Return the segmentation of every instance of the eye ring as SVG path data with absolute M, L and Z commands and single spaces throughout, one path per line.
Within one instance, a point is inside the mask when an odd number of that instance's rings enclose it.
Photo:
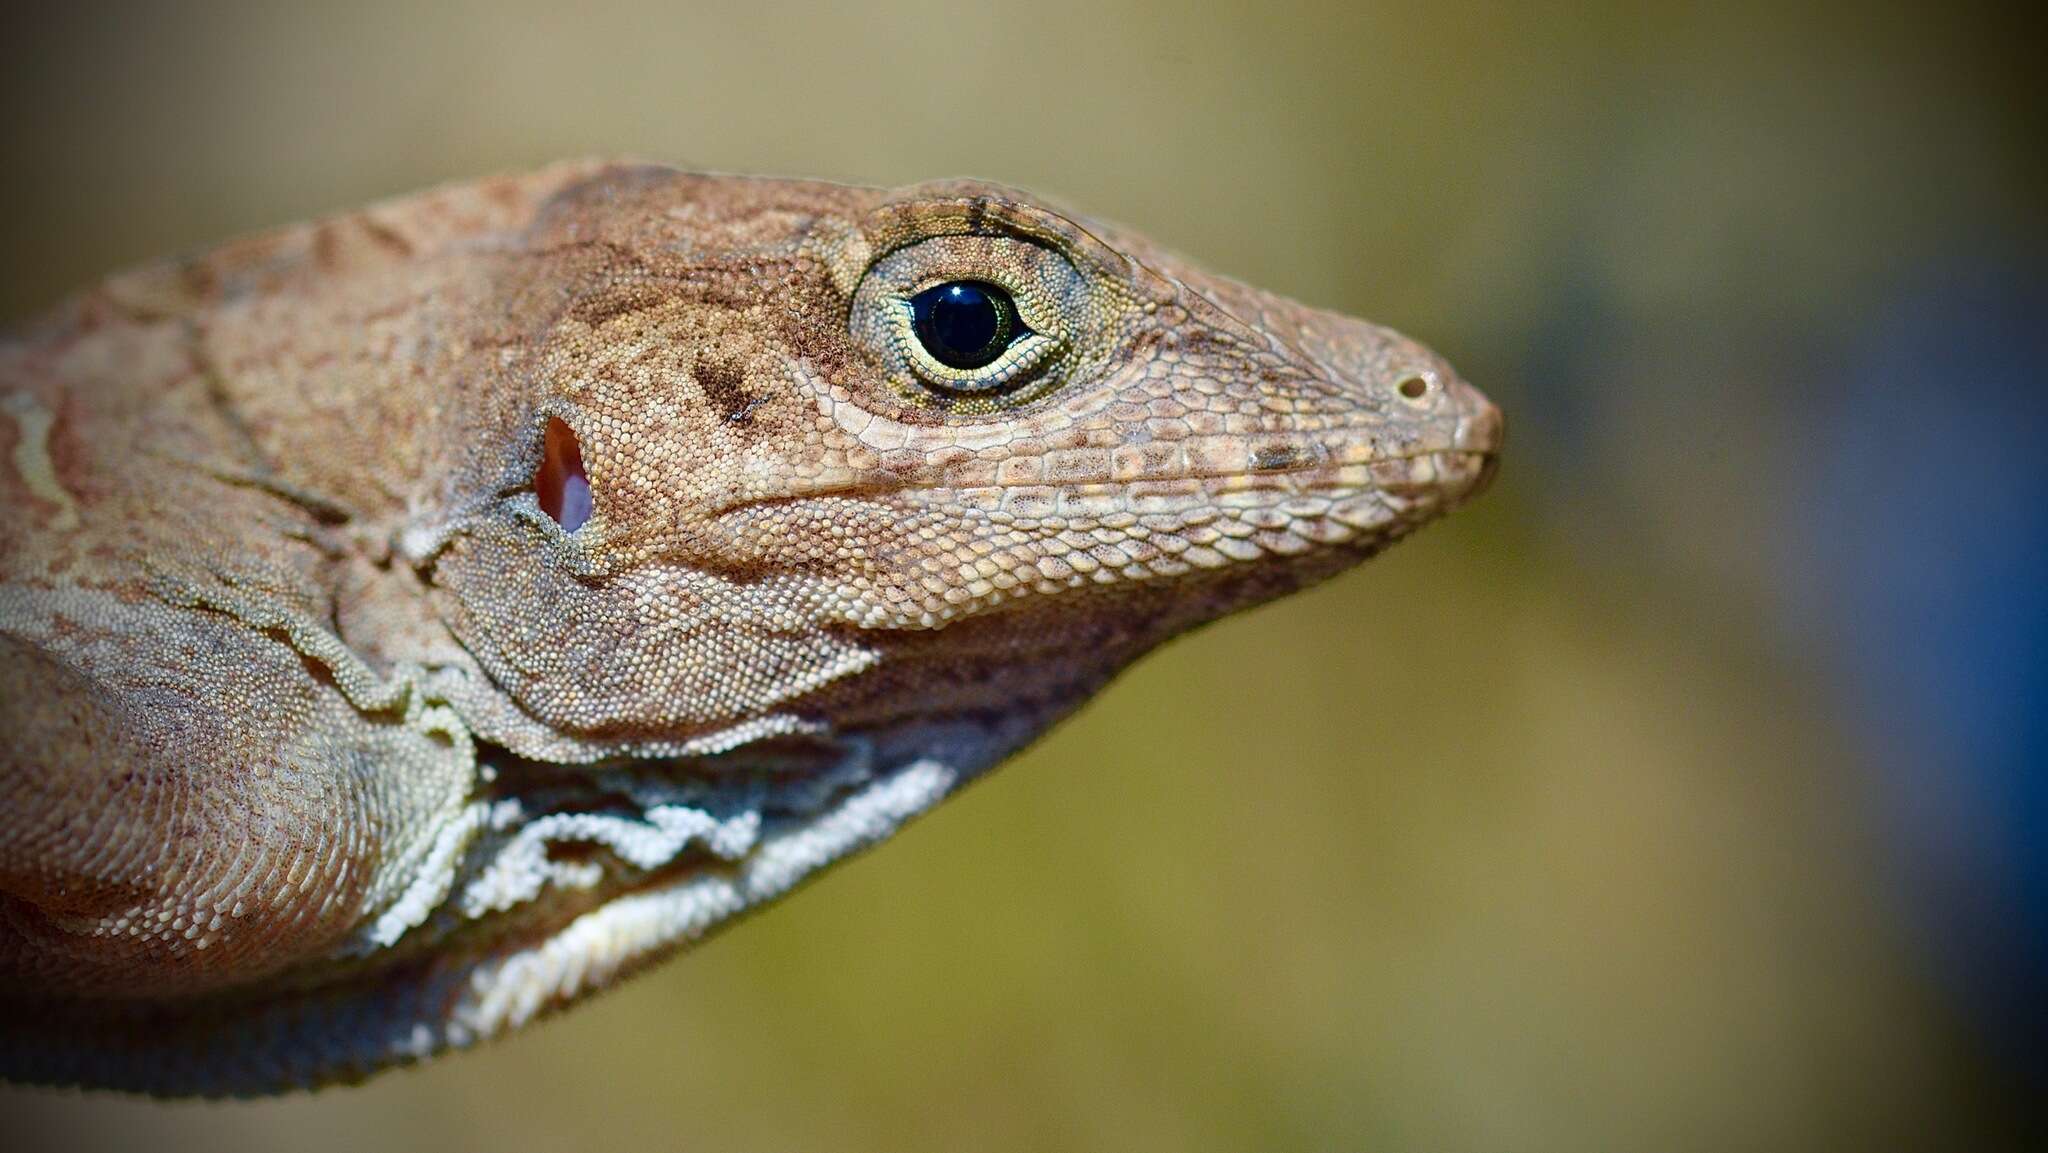
M 1009 290 L 990 281 L 957 277 L 896 298 L 897 325 L 893 339 L 918 380 L 933 392 L 960 396 L 1004 394 L 1029 380 L 1062 346 L 1058 340 L 1035 330 L 1023 319 L 1022 310 Z M 967 315 L 946 316 L 948 310 L 969 310 Z
M 942 282 L 909 297 L 913 333 L 925 352 L 946 368 L 962 371 L 980 370 L 1000 360 L 1016 340 L 1032 332 L 1021 320 L 1014 299 L 1004 288 L 984 281 L 962 279 Z
M 850 303 L 849 325 L 852 335 L 879 354 L 892 397 L 914 408 L 965 421 L 1011 410 L 1067 383 L 1075 361 L 1074 338 L 1092 318 L 1088 282 L 1058 250 L 1017 237 L 947 234 L 892 249 L 869 265 Z M 949 338 L 939 330 L 936 304 L 950 296 L 949 305 L 972 306 Z

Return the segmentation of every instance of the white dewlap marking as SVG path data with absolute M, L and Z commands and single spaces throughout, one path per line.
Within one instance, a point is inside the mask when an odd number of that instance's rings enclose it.
M 693 876 L 670 887 L 624 896 L 580 917 L 544 943 L 481 965 L 469 975 L 469 989 L 448 1015 L 447 1041 L 458 1046 L 524 1023 L 550 1003 L 572 999 L 577 993 L 609 982 L 634 961 L 675 943 L 697 936 L 749 907 L 783 894 L 810 873 L 853 851 L 887 838 L 905 821 L 939 802 L 960 779 L 956 770 L 931 760 L 919 760 L 858 791 L 827 815 L 762 836 L 751 852 L 729 873 Z

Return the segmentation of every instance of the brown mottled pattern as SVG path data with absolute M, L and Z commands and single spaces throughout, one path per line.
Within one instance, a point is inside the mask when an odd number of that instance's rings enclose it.
M 1437 356 L 1397 334 L 1205 275 L 1135 238 L 1076 220 L 1011 190 L 964 182 L 881 190 L 587 162 L 432 192 L 109 279 L 0 345 L 0 978 L 0 1071 L 12 1077 L 176 1093 L 245 1093 L 347 1078 L 506 1030 L 666 954 L 895 828 L 1054 723 L 1134 657 L 1178 631 L 1336 572 L 1449 509 L 1482 485 L 1500 444 L 1500 416 Z M 998 284 L 1030 332 L 985 369 L 949 370 L 920 349 L 903 302 L 931 284 L 963 279 Z M 542 511 L 534 483 L 550 418 L 573 431 L 595 503 L 573 533 Z

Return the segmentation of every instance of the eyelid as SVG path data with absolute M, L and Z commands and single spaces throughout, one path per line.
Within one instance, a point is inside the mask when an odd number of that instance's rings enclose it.
M 911 299 L 933 288 L 957 281 L 984 283 L 1000 289 L 1011 303 L 1017 321 L 1026 332 L 1039 335 L 1054 336 L 1059 317 L 1055 309 L 1049 317 L 1050 323 L 1033 323 L 1032 310 L 1043 310 L 1043 303 L 1030 287 L 1021 287 L 1008 281 L 995 271 L 967 274 L 936 273 L 918 280 L 897 298 L 904 308 L 909 308 Z
M 907 362 L 926 384 L 953 394 L 976 395 L 1002 392 L 1043 365 L 1061 347 L 1059 340 L 1032 327 L 1019 308 L 1018 322 L 1021 330 L 1006 350 L 994 361 L 977 369 L 955 369 L 941 363 L 922 347 L 914 332 L 914 311 L 908 298 L 899 298 L 895 303 L 891 339 Z
M 1075 358 L 1095 316 L 1085 298 L 1093 292 L 1092 282 L 1059 247 L 1026 237 L 940 234 L 894 247 L 870 264 L 856 287 L 848 321 L 854 332 L 881 355 L 892 397 L 917 408 L 936 408 L 961 419 L 984 417 L 1031 403 L 1068 383 L 1078 363 Z M 916 331 L 913 297 L 952 281 L 972 281 L 994 286 L 1011 298 L 1017 334 L 997 360 L 973 369 L 950 368 L 925 348 Z

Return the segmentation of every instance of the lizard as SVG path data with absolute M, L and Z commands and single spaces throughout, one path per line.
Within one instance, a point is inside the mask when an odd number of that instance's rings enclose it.
M 0 1077 L 164 1095 L 253 1095 L 352 1080 L 501 1034 L 617 982 L 884 838 L 1031 741 L 1167 637 L 1336 574 L 1473 496 L 1495 471 L 1502 415 L 1433 351 L 1392 331 L 1210 275 L 1139 237 L 996 184 L 952 180 L 891 189 L 682 171 L 635 161 L 587 160 L 432 190 L 116 274 L 11 330 L 0 344 Z

